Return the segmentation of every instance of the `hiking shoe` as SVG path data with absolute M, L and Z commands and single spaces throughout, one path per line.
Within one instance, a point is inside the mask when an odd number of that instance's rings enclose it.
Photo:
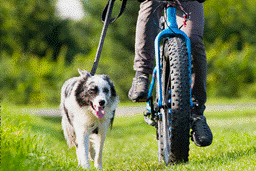
M 212 142 L 213 136 L 211 131 L 206 121 L 206 120 L 205 116 L 198 114 L 192 114 L 192 120 L 191 124 L 192 132 L 192 140 L 197 146 L 202 147 L 209 146 Z
M 141 72 L 136 72 L 135 78 L 133 78 L 133 81 L 131 89 L 129 90 L 128 97 L 134 102 L 145 102 L 147 99 L 148 92 L 149 80 L 149 75 Z

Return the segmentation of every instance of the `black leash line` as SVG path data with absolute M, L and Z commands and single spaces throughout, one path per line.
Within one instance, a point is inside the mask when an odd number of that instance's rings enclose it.
M 106 6 L 105 7 L 101 18 L 104 23 L 103 28 L 102 30 L 100 39 L 97 51 L 93 65 L 92 69 L 90 74 L 93 75 L 97 72 L 96 71 L 99 61 L 103 46 L 107 30 L 109 24 L 115 22 L 117 18 L 121 16 L 121 15 L 124 11 L 126 5 L 126 1 L 128 0 L 123 0 L 122 3 L 122 5 L 119 13 L 117 17 L 113 18 L 111 18 L 112 11 L 114 4 L 115 0 L 109 0 Z

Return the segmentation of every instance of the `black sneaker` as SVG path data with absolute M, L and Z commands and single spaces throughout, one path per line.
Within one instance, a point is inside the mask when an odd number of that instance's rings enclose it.
M 133 78 L 133 81 L 131 89 L 129 90 L 128 97 L 134 102 L 145 102 L 147 99 L 148 92 L 149 80 L 149 75 L 141 72 L 136 72 L 135 78 Z
M 191 124 L 192 132 L 192 140 L 197 146 L 202 147 L 209 146 L 212 142 L 213 136 L 211 131 L 206 121 L 206 117 L 201 114 L 192 114 L 191 118 L 192 120 Z

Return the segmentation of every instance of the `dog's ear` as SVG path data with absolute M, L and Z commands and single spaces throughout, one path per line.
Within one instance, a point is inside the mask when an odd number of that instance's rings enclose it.
M 78 69 L 78 71 L 81 77 L 84 77 L 82 78 L 87 79 L 89 77 L 91 77 L 91 75 L 88 71 L 84 70 Z
M 110 77 L 106 75 L 102 75 L 103 79 L 107 81 L 109 83 L 111 90 L 111 94 L 113 97 L 117 96 L 116 93 L 114 86 L 114 84 L 110 79 Z

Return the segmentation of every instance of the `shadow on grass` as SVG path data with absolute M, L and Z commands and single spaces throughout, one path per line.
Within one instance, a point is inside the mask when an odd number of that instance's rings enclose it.
M 61 126 L 61 117 L 56 117 L 43 116 L 39 117 L 41 118 L 46 122 L 40 123 L 42 124 L 37 124 L 31 123 L 31 127 L 32 131 L 39 133 L 44 133 L 49 135 L 54 138 L 59 140 L 60 141 L 65 141 L 65 140 Z
M 61 124 L 61 117 L 60 116 L 58 117 L 45 116 L 41 116 L 41 118 L 47 121 L 54 122 L 52 123 L 57 123 Z
M 137 135 L 135 136 L 142 136 L 149 133 L 152 134 L 154 134 L 156 130 L 155 127 L 150 126 L 145 123 L 130 123 L 130 124 L 123 126 L 115 126 L 115 124 L 114 123 L 113 127 L 111 131 L 108 131 L 113 135 L 112 138 L 117 139 L 121 139 L 125 137 Z

